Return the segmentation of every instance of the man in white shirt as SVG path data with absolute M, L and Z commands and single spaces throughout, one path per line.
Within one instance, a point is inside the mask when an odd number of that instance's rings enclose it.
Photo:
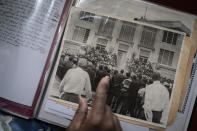
M 160 83 L 160 73 L 156 72 L 157 73 L 153 73 L 152 79 L 154 80 L 153 84 L 147 86 L 146 88 L 144 106 L 145 115 L 147 120 L 155 123 L 164 124 L 167 122 L 169 106 L 169 93 L 167 89 Z
M 83 70 L 80 66 L 82 66 L 82 62 L 81 64 L 79 61 L 78 66 L 77 66 L 68 70 L 60 84 L 60 91 L 61 93 L 60 98 L 62 99 L 76 103 L 78 103 L 78 96 L 84 96 L 88 99 L 91 99 L 92 97 L 91 85 L 89 76 L 87 72 Z

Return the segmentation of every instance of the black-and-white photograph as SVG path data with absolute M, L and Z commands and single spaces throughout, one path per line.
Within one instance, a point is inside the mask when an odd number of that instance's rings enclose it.
M 102 77 L 109 76 L 110 78 L 110 85 L 108 92 L 107 104 L 111 107 L 112 111 L 120 117 L 127 119 L 134 119 L 155 124 L 166 125 L 170 104 L 170 99 L 173 92 L 174 82 L 176 78 L 176 73 L 178 68 L 184 37 L 186 32 L 180 32 L 186 28 L 183 24 L 179 29 L 174 30 L 170 24 L 165 21 L 156 21 L 157 25 L 152 25 L 155 21 L 149 21 L 142 17 L 140 20 L 136 19 L 118 18 L 101 15 L 97 13 L 74 8 L 71 11 L 62 43 L 61 51 L 56 65 L 57 69 L 55 74 L 53 86 L 50 92 L 50 97 L 57 100 L 66 101 L 74 103 L 78 103 L 78 97 L 79 95 L 87 99 L 89 106 L 93 100 L 97 86 Z M 169 25 L 169 28 L 163 27 L 162 24 Z

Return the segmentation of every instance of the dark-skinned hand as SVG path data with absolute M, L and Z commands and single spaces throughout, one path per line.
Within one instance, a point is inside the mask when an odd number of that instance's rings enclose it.
M 107 93 L 107 89 L 109 86 L 109 77 L 106 76 L 100 81 L 98 86 L 96 90 L 95 98 L 92 104 L 92 108 L 88 113 L 88 108 L 87 103 L 84 99 L 80 97 L 79 100 L 79 106 L 72 121 L 69 126 L 67 130 L 68 131 L 122 131 L 119 120 L 117 118 L 112 112 L 111 108 L 110 107 L 106 105 Z

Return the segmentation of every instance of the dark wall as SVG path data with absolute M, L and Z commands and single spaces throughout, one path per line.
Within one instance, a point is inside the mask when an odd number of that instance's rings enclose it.
M 185 12 L 197 15 L 197 0 L 144 0 L 142 1 L 146 1 L 161 5 L 172 8 L 173 9 L 174 9 Z

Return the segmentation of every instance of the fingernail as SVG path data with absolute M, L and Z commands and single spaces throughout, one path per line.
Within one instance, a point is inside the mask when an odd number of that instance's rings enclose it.
M 109 76 L 104 76 L 107 78 L 109 78 Z
M 104 79 L 109 80 L 109 76 L 105 76 Z
M 105 76 L 102 80 L 102 84 L 105 86 L 108 86 L 109 84 L 109 76 Z
M 87 106 L 86 108 L 87 105 L 86 102 L 84 98 L 80 96 L 79 98 L 80 100 L 80 110 L 82 111 L 86 111 Z
M 82 104 L 82 100 L 80 94 L 78 97 L 78 102 L 80 106 Z

